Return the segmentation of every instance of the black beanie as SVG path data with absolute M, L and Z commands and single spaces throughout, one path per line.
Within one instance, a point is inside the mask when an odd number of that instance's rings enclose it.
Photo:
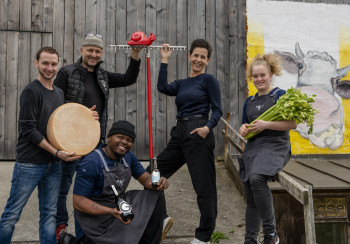
M 121 134 L 126 135 L 132 138 L 133 142 L 135 139 L 136 135 L 134 130 L 135 126 L 129 122 L 124 120 L 120 120 L 116 122 L 115 122 L 110 129 L 108 135 L 108 137 L 113 135 L 116 134 Z

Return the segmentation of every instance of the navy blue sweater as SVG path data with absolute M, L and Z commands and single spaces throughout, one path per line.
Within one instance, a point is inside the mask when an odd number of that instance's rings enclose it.
M 211 108 L 212 114 L 206 125 L 211 129 L 216 126 L 222 114 L 221 98 L 220 85 L 216 78 L 213 75 L 204 73 L 195 77 L 177 80 L 169 84 L 167 80 L 167 70 L 168 64 L 162 62 L 159 73 L 157 89 L 162 93 L 171 96 L 176 96 L 175 102 L 177 107 L 177 118 L 180 118 L 199 114 L 208 115 Z

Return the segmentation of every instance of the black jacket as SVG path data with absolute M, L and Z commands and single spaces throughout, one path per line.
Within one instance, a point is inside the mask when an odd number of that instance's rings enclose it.
M 97 81 L 104 95 L 104 105 L 103 112 L 100 116 L 101 132 L 101 140 L 105 139 L 106 134 L 106 130 L 108 115 L 108 106 L 109 88 L 123 87 L 131 85 L 135 83 L 139 72 L 140 62 L 135 60 L 131 58 L 129 65 L 125 74 L 115 73 L 110 72 L 106 71 L 100 66 L 101 62 L 95 66 L 94 72 L 96 72 Z M 88 69 L 81 65 L 82 58 L 81 56 L 76 63 L 62 67 L 59 71 L 55 80 L 54 85 L 62 89 L 64 93 L 65 97 L 65 103 L 72 102 L 83 104 L 82 103 L 84 99 L 85 91 L 85 87 L 84 83 L 85 79 Z

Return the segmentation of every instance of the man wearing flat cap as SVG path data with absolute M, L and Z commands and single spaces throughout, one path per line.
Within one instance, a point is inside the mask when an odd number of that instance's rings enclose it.
M 160 191 L 168 188 L 168 181 L 163 177 L 160 178 L 157 189 L 152 189 L 151 176 L 143 167 L 136 157 L 130 150 L 136 136 L 133 125 L 127 121 L 117 121 L 112 126 L 108 134 L 107 143 L 89 154 L 78 164 L 73 193 L 73 204 L 75 211 L 76 224 L 80 225 L 82 229 L 76 228 L 76 239 L 80 241 L 79 243 L 130 244 L 136 243 L 153 244 L 159 243 L 162 235 L 162 228 L 165 210 L 162 206 L 164 199 Z M 134 214 L 134 218 L 125 222 L 121 219 L 121 213 L 116 207 L 115 195 L 110 185 L 114 185 L 120 197 L 129 203 Z M 145 190 L 133 190 L 126 192 L 131 176 L 132 176 L 144 186 Z M 64 239 L 66 234 L 62 232 L 59 243 Z
M 58 72 L 54 85 L 63 90 L 65 97 L 65 102 L 73 102 L 82 104 L 89 108 L 94 108 L 98 112 L 101 129 L 101 140 L 105 140 L 108 114 L 108 105 L 109 89 L 112 88 L 129 86 L 135 83 L 137 79 L 140 67 L 139 52 L 142 49 L 132 49 L 131 54 L 130 62 L 125 74 L 115 73 L 104 70 L 100 65 L 104 47 L 102 35 L 89 33 L 84 37 L 80 50 L 81 56 L 76 63 L 62 67 Z M 66 228 L 68 224 L 68 214 L 66 206 L 66 199 L 71 185 L 77 162 L 63 162 L 61 163 L 62 171 L 62 175 L 59 198 L 57 205 L 57 212 L 56 223 L 57 227 L 56 234 L 57 238 L 61 230 Z

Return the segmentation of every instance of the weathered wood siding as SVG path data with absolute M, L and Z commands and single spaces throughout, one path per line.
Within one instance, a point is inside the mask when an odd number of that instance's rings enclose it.
M 140 30 L 149 35 L 152 31 L 157 37 L 156 44 L 167 43 L 174 45 L 189 45 L 195 38 L 206 38 L 212 45 L 214 50 L 207 71 L 216 76 L 220 83 L 222 92 L 223 114 L 232 113 L 231 119 L 233 127 L 238 128 L 241 120 L 242 106 L 246 96 L 245 68 L 246 60 L 246 37 L 245 0 L 95 0 L 0 0 L 0 160 L 15 159 L 15 150 L 19 109 L 18 105 L 19 97 L 24 86 L 37 77 L 36 69 L 33 63 L 36 51 L 43 46 L 52 46 L 57 49 L 60 55 L 60 65 L 66 65 L 76 61 L 80 55 L 79 49 L 83 37 L 90 32 L 103 34 L 105 47 L 102 66 L 109 71 L 124 72 L 129 62 L 129 53 L 124 51 L 115 52 L 108 44 L 125 44 L 133 32 Z M 129 120 L 136 125 L 137 139 L 133 149 L 141 159 L 148 159 L 148 131 L 146 73 L 146 55 L 142 51 L 141 58 L 142 62 L 140 75 L 136 84 L 128 87 L 111 90 L 109 102 L 109 116 L 108 127 L 115 121 L 121 119 Z M 175 124 L 176 110 L 173 97 L 168 97 L 156 91 L 156 85 L 160 60 L 158 51 L 152 51 L 151 56 L 152 95 L 154 148 L 154 154 L 157 155 L 166 145 L 169 138 L 170 130 Z M 186 52 L 181 51 L 173 53 L 169 66 L 169 81 L 186 77 L 189 71 Z M 220 132 L 223 126 L 220 122 L 216 129 L 216 156 L 223 156 L 223 140 Z M 349 3 L 349 0 L 342 1 L 338 0 L 325 1 L 316 2 Z
M 129 62 L 129 52 L 115 51 L 107 45 L 114 44 L 125 44 L 133 32 L 140 30 L 149 35 L 152 31 L 157 37 L 156 44 L 167 43 L 174 45 L 189 45 L 195 38 L 204 38 L 210 41 L 214 49 L 208 71 L 216 76 L 221 85 L 224 114 L 231 111 L 237 118 L 234 123 L 239 125 L 239 110 L 242 105 L 242 98 L 246 88 L 244 79 L 245 61 L 245 1 L 231 0 L 205 0 L 201 1 L 191 0 L 142 0 L 138 1 L 128 0 L 108 0 L 104 1 L 88 0 L 31 0 L 26 1 L 14 0 L 0 0 L 0 159 L 15 159 L 15 147 L 17 139 L 17 129 L 19 108 L 18 103 L 21 92 L 26 84 L 38 76 L 33 62 L 36 51 L 42 46 L 49 45 L 57 49 L 60 55 L 60 65 L 66 65 L 76 61 L 80 55 L 79 50 L 82 38 L 89 32 L 103 34 L 105 47 L 103 67 L 109 71 L 124 72 Z M 146 75 L 146 54 L 142 51 L 141 58 L 142 62 L 140 75 L 136 84 L 128 87 L 110 90 L 108 127 L 115 121 L 121 119 L 129 120 L 136 125 L 137 138 L 134 150 L 141 159 L 148 159 L 148 129 Z M 158 93 L 156 89 L 160 60 L 158 51 L 151 51 L 151 64 L 154 152 L 155 156 L 166 146 L 171 128 L 175 125 L 176 109 L 174 98 Z M 186 52 L 175 52 L 170 60 L 169 71 L 169 81 L 188 76 L 189 68 Z M 222 135 L 215 129 L 217 139 L 216 156 L 221 156 L 223 152 Z M 222 130 L 222 124 L 217 127 Z

